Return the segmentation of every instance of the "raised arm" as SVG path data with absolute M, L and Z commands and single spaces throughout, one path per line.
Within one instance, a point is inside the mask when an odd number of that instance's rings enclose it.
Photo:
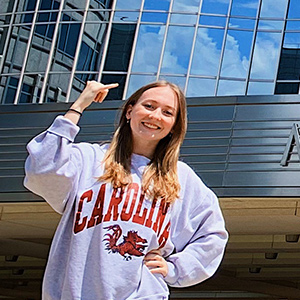
M 80 118 L 80 116 L 87 107 L 91 105 L 92 102 L 96 102 L 100 103 L 104 100 L 108 93 L 110 89 L 118 87 L 118 83 L 109 84 L 105 85 L 101 83 L 94 81 L 88 81 L 86 86 L 85 88 L 79 97 L 72 105 L 65 115 L 65 117 L 71 121 L 72 121 L 76 126 Z
M 104 85 L 97 82 L 93 81 L 87 83 L 86 87 L 80 96 L 71 107 L 73 110 L 66 113 L 64 117 L 60 116 L 56 118 L 51 126 L 44 132 L 40 134 L 30 141 L 27 147 L 29 155 L 25 163 L 25 175 L 24 183 L 25 187 L 43 198 L 59 213 L 63 212 L 68 199 L 75 197 L 77 189 L 78 180 L 84 166 L 83 159 L 95 155 L 94 146 L 86 143 L 76 144 L 73 143 L 76 136 L 80 129 L 77 125 L 81 114 L 93 101 L 102 102 L 106 96 L 109 89 L 117 86 L 119 84 Z

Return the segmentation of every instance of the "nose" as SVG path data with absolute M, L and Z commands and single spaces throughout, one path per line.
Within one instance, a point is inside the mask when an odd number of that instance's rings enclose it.
M 159 108 L 155 108 L 157 109 L 153 110 L 149 116 L 151 119 L 155 119 L 160 121 L 161 119 L 161 110 Z

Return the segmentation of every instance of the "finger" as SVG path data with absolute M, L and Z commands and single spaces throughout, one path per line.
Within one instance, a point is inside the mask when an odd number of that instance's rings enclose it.
M 152 274 L 159 273 L 161 274 L 164 273 L 164 269 L 163 271 L 162 268 L 151 268 L 153 269 L 149 269 Z
M 156 254 L 149 253 L 145 256 L 144 260 L 147 261 L 153 260 L 157 261 L 162 259 L 162 258 L 161 256 Z
M 97 102 L 101 103 L 105 98 L 107 96 L 108 92 L 108 90 L 104 90 L 100 92 L 99 92 L 95 98 L 94 101 Z
M 160 274 L 164 277 L 166 277 L 167 273 L 167 270 L 160 268 L 155 268 L 157 269 L 152 269 L 149 271 L 153 274 Z
M 159 268 L 164 266 L 164 264 L 162 262 L 158 261 L 148 261 L 144 263 L 146 264 L 145 265 L 149 268 Z
M 161 257 L 161 255 L 160 250 L 151 250 L 151 251 L 147 253 L 145 257 L 150 256 L 155 256 L 156 255 Z
M 153 253 L 154 254 L 161 255 L 161 254 L 160 250 L 154 249 L 156 250 L 152 250 L 149 252 L 147 253 Z
M 112 83 L 114 84 L 110 84 L 104 85 L 100 88 L 102 89 L 102 88 L 106 89 L 110 89 L 118 87 L 120 85 L 117 83 Z

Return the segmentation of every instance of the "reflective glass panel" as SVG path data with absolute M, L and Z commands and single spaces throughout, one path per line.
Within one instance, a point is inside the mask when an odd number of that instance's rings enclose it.
M 223 40 L 224 34 L 224 30 L 220 29 L 206 28 L 199 28 L 198 30 L 196 43 L 192 63 L 191 70 L 191 74 L 198 75 L 207 75 L 216 76 L 218 73 L 221 51 Z
M 166 47 L 164 53 L 162 67 L 161 72 L 163 73 L 186 74 L 189 62 L 190 55 L 193 38 L 194 31 L 194 27 L 188 27 L 170 26 L 169 29 L 166 42 Z
M 128 10 L 129 8 L 133 10 L 136 9 L 140 9 L 142 0 L 117 0 L 116 7 L 116 9 L 121 9 Z
M 299 49 L 300 47 L 300 32 L 286 32 L 284 38 L 284 44 L 283 46 L 287 48 Z
M 188 83 L 187 91 L 186 96 L 189 97 L 193 97 L 210 96 L 214 96 L 215 94 L 215 89 L 216 81 L 215 79 L 195 78 L 190 77 Z
M 203 0 L 201 11 L 203 13 L 210 13 L 223 14 L 227 14 L 230 0 Z
M 272 95 L 274 90 L 274 83 L 272 82 L 249 82 L 248 90 L 247 95 Z
M 66 9 L 70 8 L 74 9 L 75 8 L 80 9 L 84 9 L 85 7 L 86 1 L 78 0 L 74 0 L 70 1 L 66 1 L 64 7 Z M 50 2 L 54 0 L 48 1 L 50 0 L 42 0 L 42 2 Z
M 191 24 L 191 25 L 196 23 L 197 17 L 196 15 L 186 14 L 172 14 L 170 19 L 170 23 L 177 24 Z
M 300 76 L 300 47 L 297 49 L 282 48 L 281 54 L 277 77 L 277 80 L 299 80 Z
M 128 66 L 134 37 L 136 28 L 136 24 L 127 24 L 113 24 L 111 33 L 110 38 L 104 70 L 109 71 L 127 71 Z
M 266 17 L 285 18 L 285 14 L 288 2 L 288 0 L 263 0 L 262 3 L 260 15 L 260 17 Z
M 34 11 L 35 9 L 36 4 L 36 0 L 28 0 L 26 4 L 25 11 Z M 27 13 L 23 15 L 23 19 L 22 22 L 25 23 L 31 23 L 33 19 L 33 13 Z M 22 11 L 25 9 L 20 9 L 20 11 Z M 19 19 L 19 17 L 17 14 L 17 19 Z M 21 4 L 21 1 L 20 2 Z
M 253 32 L 249 31 L 228 30 L 223 60 L 222 63 L 221 76 L 231 77 L 236 78 L 244 78 L 247 76 L 249 67 L 249 57 L 251 49 L 253 34 Z
M 11 64 L 10 65 L 10 72 L 20 72 L 20 67 L 16 68 L 16 66 L 22 66 L 24 62 L 24 57 L 25 55 L 30 28 L 24 27 L 20 27 L 14 26 L 12 31 L 12 35 L 9 41 L 9 44 L 6 58 L 6 62 Z M 18 36 L 23 38 L 22 39 L 18 38 L 14 38 Z M 6 69 L 5 72 L 6 74 Z
M 299 87 L 299 83 L 277 83 L 276 86 L 275 90 L 275 94 L 299 94 L 300 92 Z
M 168 13 L 164 13 L 150 12 L 144 12 L 142 15 L 141 21 L 144 22 L 155 22 L 166 23 L 168 15 Z
M 2 99 L 2 103 L 9 104 L 15 103 L 14 102 L 16 94 L 17 86 L 18 86 L 19 78 L 15 76 L 13 77 L 7 77 L 3 76 L 2 78 L 1 76 L 1 84 L 0 95 L 0 99 Z
M 233 29 L 236 28 L 245 29 L 249 29 L 253 30 L 255 25 L 255 21 L 254 19 L 250 19 L 234 18 L 230 18 L 229 24 L 229 28 Z
M 98 72 L 86 71 L 85 73 L 81 73 L 77 71 L 75 73 L 75 77 L 76 79 L 81 81 L 82 83 L 86 83 L 89 79 L 89 81 L 93 80 L 97 80 L 98 74 Z
M 201 15 L 200 18 L 199 24 L 204 25 L 208 25 L 216 26 L 225 27 L 226 22 L 226 18 L 225 17 L 211 16 Z
M 282 30 L 283 28 L 284 22 L 282 21 L 275 21 L 263 20 L 259 20 L 258 29 L 261 30 Z
M 144 3 L 144 10 L 164 10 L 168 11 L 169 9 L 170 4 L 170 0 L 145 0 Z
M 173 4 L 172 11 L 185 11 L 194 12 L 198 12 L 199 8 L 199 4 L 200 0 L 174 0 Z
M 72 70 L 73 62 L 74 61 L 72 57 L 70 57 L 67 55 L 62 55 L 61 51 L 58 51 L 54 54 L 51 67 L 51 71 L 64 72 L 66 73 L 71 71 Z
M 64 73 L 60 74 L 50 74 L 48 80 L 47 88 L 45 97 L 44 102 L 65 102 L 66 100 L 66 96 L 69 83 L 70 79 L 70 73 Z M 73 84 L 73 88 L 78 92 L 72 98 L 71 96 L 70 102 L 71 102 L 75 101 L 84 87 L 84 85 L 82 82 L 81 84 L 77 82 L 77 85 Z
M 88 21 L 86 24 L 85 22 L 83 39 L 86 43 L 90 44 L 89 43 L 95 44 L 95 42 L 97 42 L 101 44 L 103 43 L 106 35 L 106 31 L 108 26 L 108 22 L 104 21 L 101 21 L 101 19 L 97 13 L 91 12 L 92 13 L 88 13 Z M 109 16 L 108 14 L 104 14 L 104 18 L 108 18 Z M 91 23 L 88 22 L 91 21 Z
M 158 68 L 159 61 L 161 53 L 163 38 L 164 36 L 165 26 L 153 25 L 146 25 L 142 24 L 139 31 L 135 53 L 132 68 L 132 72 L 157 72 Z M 155 45 L 155 47 L 151 47 L 151 45 Z
M 186 77 L 172 76 L 167 76 L 161 75 L 159 78 L 159 80 L 165 80 L 175 84 L 179 86 L 182 90 L 183 91 L 185 87 Z
M 105 74 L 103 74 L 103 75 L 101 81 L 102 83 L 106 84 L 115 83 L 119 83 L 119 86 L 116 88 L 110 90 L 108 94 L 106 99 L 109 100 L 121 100 L 123 96 L 123 93 L 126 79 L 126 75 Z
M 258 32 L 257 35 L 254 51 L 250 77 L 257 79 L 275 79 L 278 62 L 278 58 L 280 53 L 280 45 L 281 35 L 280 33 L 276 33 Z
M 299 30 L 300 32 L 300 21 L 287 21 L 286 26 L 286 30 Z
M 10 2 L 8 1 L 1 1 L 1 12 L 4 13 L 2 12 L 7 12 L 11 11 Z M 3 18 L 2 16 L 1 19 Z
M 110 9 L 112 7 L 113 1 L 114 0 L 91 0 L 90 2 L 90 6 L 91 8 L 106 9 Z
M 258 6 L 259 0 L 233 0 L 232 2 L 231 15 L 234 16 L 244 16 L 255 17 L 257 13 Z
M 119 11 L 116 11 L 114 15 L 113 20 L 116 22 L 136 22 L 138 21 L 139 13 L 139 12 L 120 11 Z
M 129 84 L 126 97 L 127 98 L 132 94 L 138 89 L 143 86 L 149 83 L 156 81 L 156 77 L 155 76 L 147 75 L 131 75 L 130 77 Z
M 289 6 L 288 17 L 289 18 L 300 18 L 300 1 L 298 0 L 290 0 Z
M 219 80 L 219 82 L 217 94 L 219 96 L 228 96 L 245 95 L 246 82 L 244 81 L 223 80 L 222 80 Z
M 76 70 L 85 71 L 97 71 L 99 68 L 100 63 L 101 59 L 100 60 L 101 54 L 100 55 L 101 48 L 101 44 L 99 43 L 94 43 L 86 38 L 85 39 L 86 41 L 83 40 L 81 44 L 80 51 L 78 59 L 77 66 Z M 91 80 L 88 74 L 83 74 L 79 75 L 78 73 L 77 77 L 82 78 L 80 79 L 84 81 Z
M 43 36 L 38 35 L 40 34 L 35 34 L 33 37 L 32 41 L 32 45 L 29 50 L 28 58 L 28 62 L 27 62 L 25 71 L 28 72 L 44 72 L 46 69 L 48 59 L 51 46 L 51 40 L 44 39 Z M 40 50 L 40 45 L 43 45 L 43 51 Z M 35 29 L 36 29 L 40 26 L 36 25 Z
M 20 96 L 19 97 L 19 103 L 32 103 L 32 100 L 36 101 L 38 97 L 39 91 L 37 86 L 35 89 L 35 81 L 33 76 L 24 76 L 23 79 Z

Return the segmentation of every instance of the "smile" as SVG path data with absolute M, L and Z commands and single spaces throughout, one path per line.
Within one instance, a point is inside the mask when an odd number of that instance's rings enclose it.
M 160 129 L 160 127 L 156 125 L 150 123 L 144 122 L 142 122 L 143 125 L 148 128 L 153 129 Z

